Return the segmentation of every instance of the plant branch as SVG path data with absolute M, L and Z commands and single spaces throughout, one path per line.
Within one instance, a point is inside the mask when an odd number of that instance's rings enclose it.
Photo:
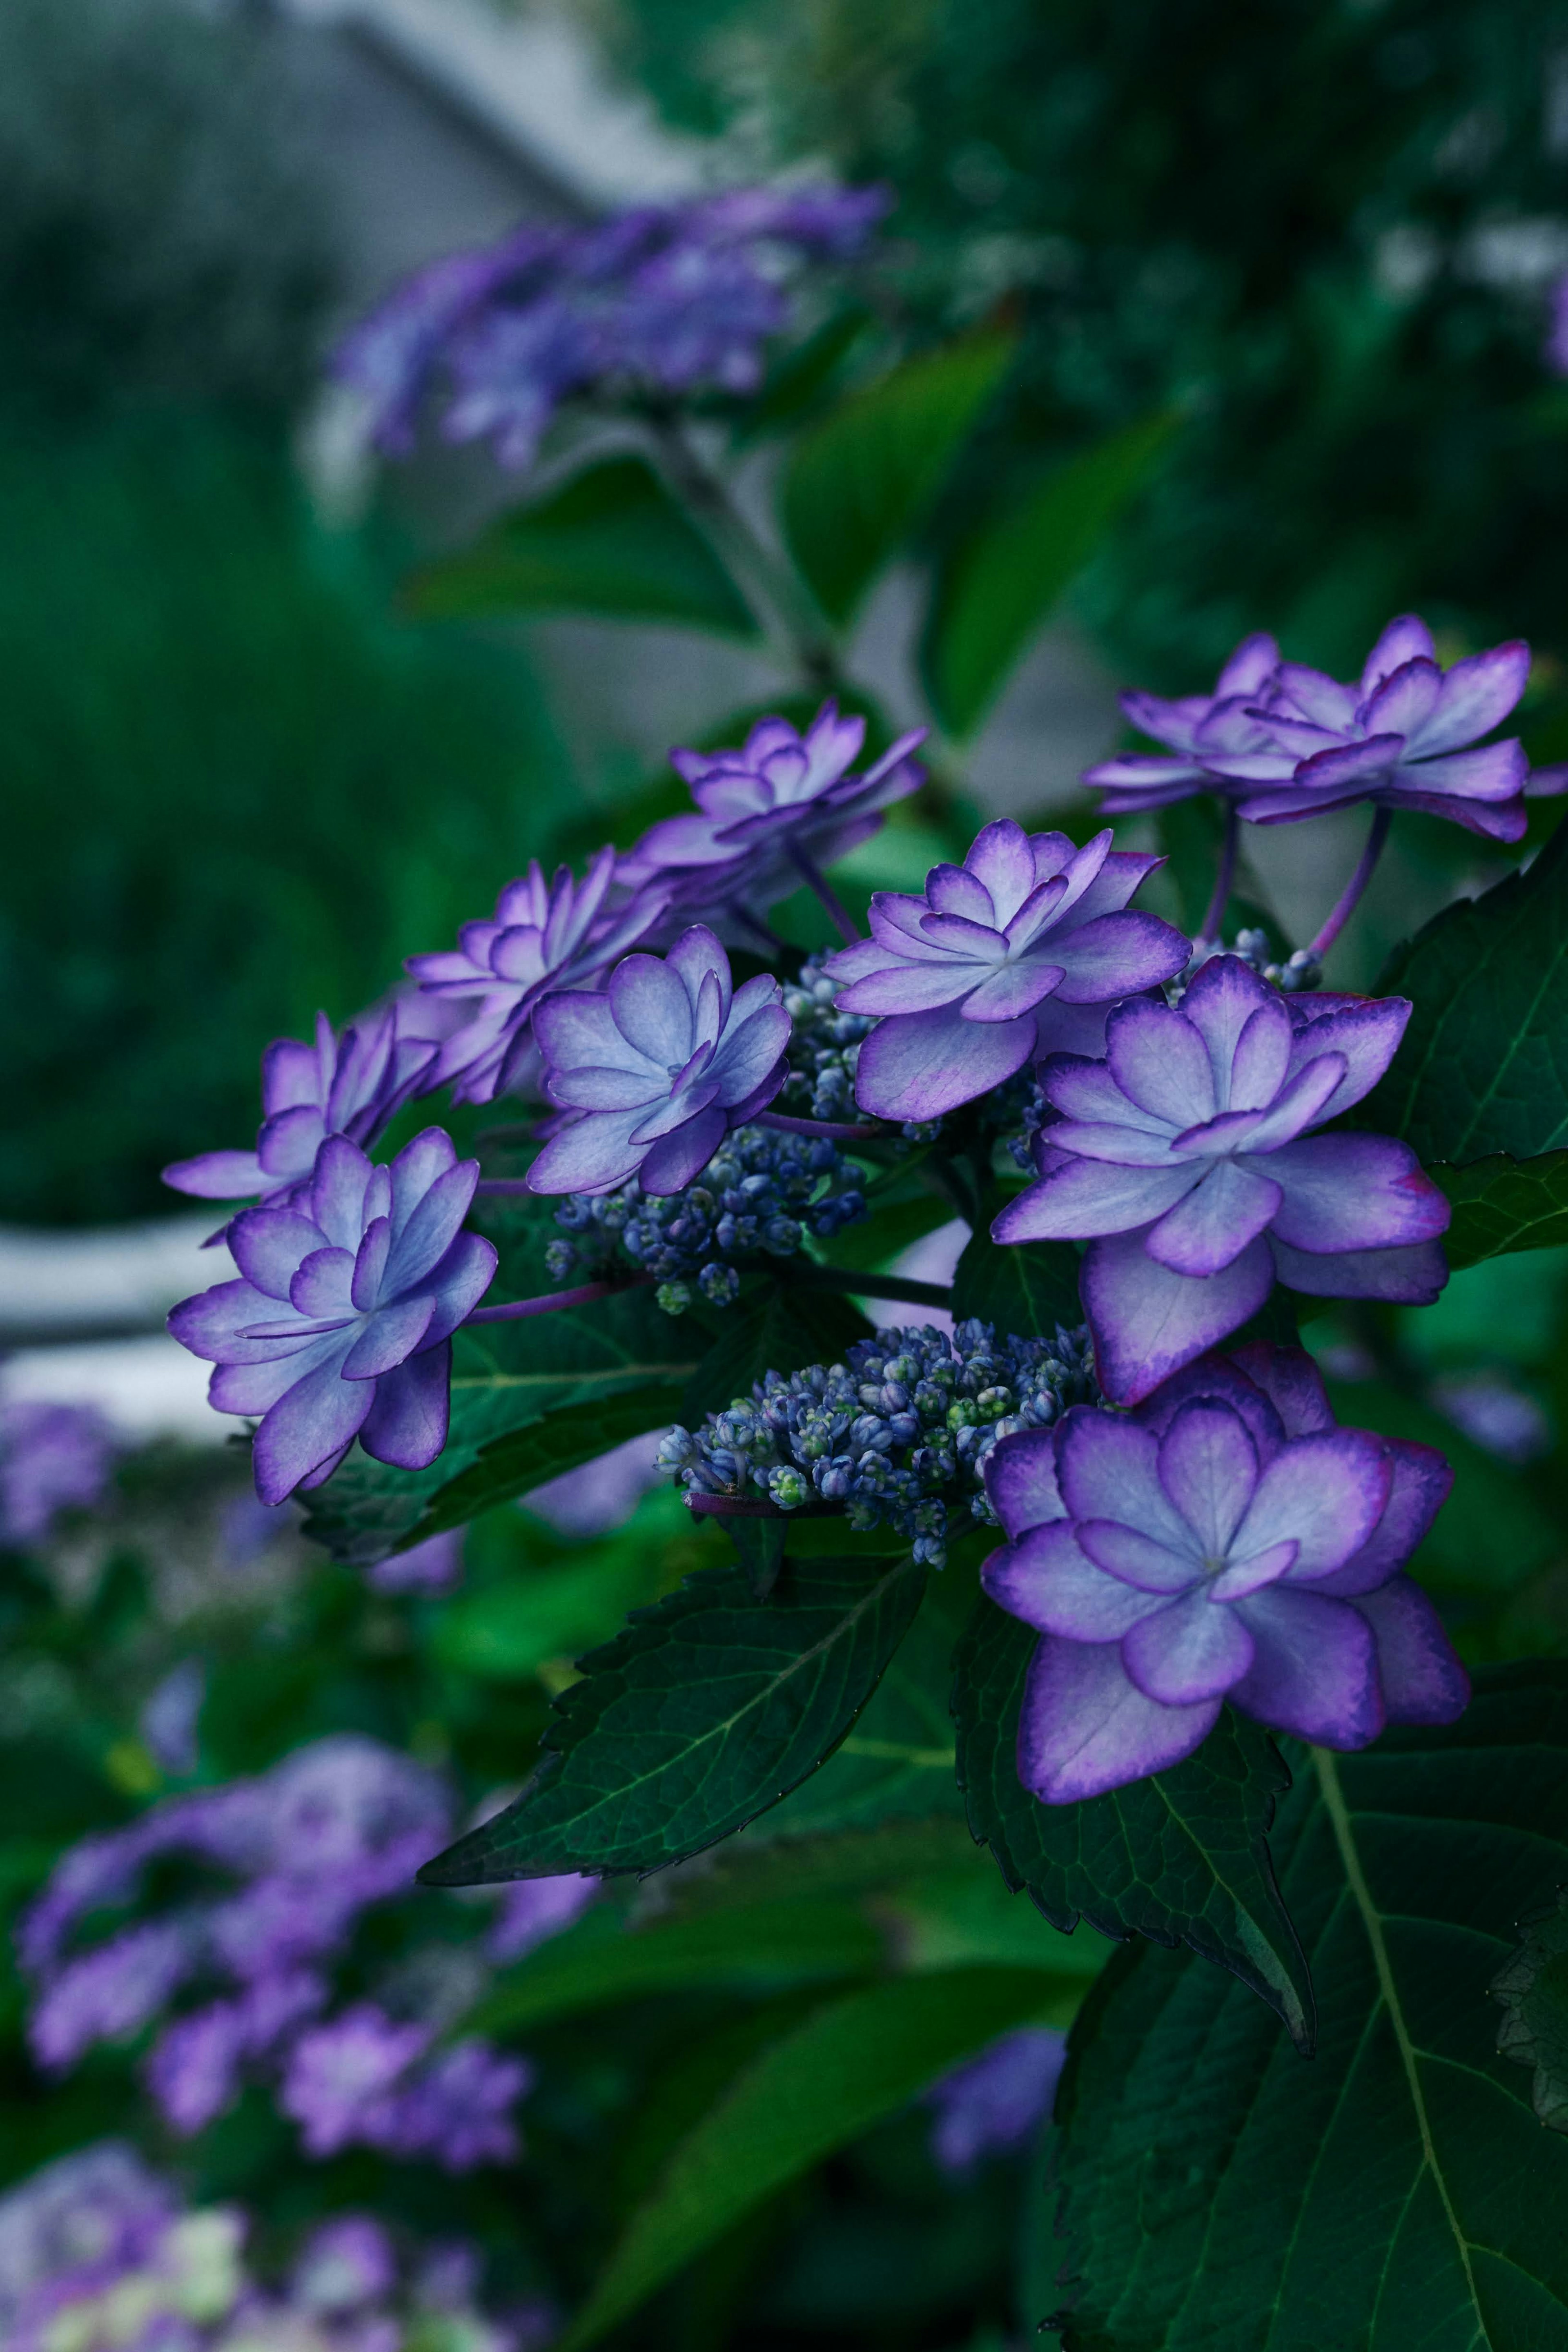
M 1360 858 L 1336 904 L 1307 950 L 1307 955 L 1322 959 L 1333 945 L 1366 888 L 1378 862 L 1390 831 L 1392 811 L 1385 805 L 1375 810 L 1368 836 Z
M 809 1261 L 797 1262 L 789 1278 L 792 1286 L 946 1309 L 952 1308 L 952 1287 L 894 1275 L 821 1265 Z
M 656 1278 L 651 1275 L 642 1275 L 617 1280 L 601 1280 L 527 1299 L 474 1309 L 465 1319 L 464 1328 L 479 1324 L 527 1318 L 582 1304 L 631 1288 L 651 1285 Z
M 858 943 L 861 936 L 850 916 L 809 851 L 800 842 L 792 840 L 789 845 L 790 857 L 803 879 L 819 898 L 845 943 L 851 945 Z
M 1198 933 L 1198 941 L 1207 944 L 1217 944 L 1222 940 L 1224 916 L 1233 886 L 1239 847 L 1239 818 L 1237 805 L 1233 801 L 1227 803 L 1224 832 L 1213 891 Z

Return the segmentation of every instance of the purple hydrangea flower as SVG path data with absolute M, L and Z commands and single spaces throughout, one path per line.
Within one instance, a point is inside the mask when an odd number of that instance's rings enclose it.
M 237 1998 L 214 2001 L 172 2021 L 161 2034 L 147 2060 L 145 2080 L 165 2119 L 175 2132 L 189 2137 L 227 2110 L 238 2095 L 246 2065 L 273 2053 L 287 2033 L 325 2007 L 329 1993 L 325 1979 L 314 1970 L 297 1969 L 260 1977 Z
M 29 2342 L 72 2295 L 84 2295 L 143 2265 L 178 2210 L 172 2192 L 125 2142 L 104 2141 L 58 2158 L 0 2197 L 0 2340 L 14 2349 Z
M 616 965 L 603 992 L 577 992 L 546 997 L 535 1012 L 535 1029 L 545 1058 L 547 1093 L 565 1114 L 528 1174 L 535 1192 L 600 1193 L 637 1177 L 646 1193 L 672 1194 L 692 1181 L 732 1129 L 742 1125 L 774 1097 L 783 1083 L 790 1025 L 777 980 L 763 973 L 733 991 L 728 958 L 716 935 L 704 925 L 685 930 L 664 959 L 636 953 Z
M 262 1060 L 263 1119 L 255 1151 L 217 1150 L 168 1166 L 162 1180 L 174 1190 L 200 1198 L 224 1201 L 256 1198 L 285 1207 L 308 1187 L 321 1144 L 329 1135 L 342 1134 L 364 1151 L 371 1149 L 400 1109 L 417 1093 L 430 1091 L 437 1083 L 435 1042 L 404 1034 L 396 1003 L 361 1016 L 337 1037 L 325 1014 L 319 1014 L 315 1045 L 278 1039 L 267 1048 Z
M 670 759 L 698 803 L 697 811 L 656 823 L 621 861 L 619 874 L 625 887 L 662 886 L 687 904 L 737 903 L 756 915 L 801 887 L 803 858 L 820 869 L 841 857 L 879 830 L 886 806 L 917 790 L 925 772 L 911 756 L 925 730 L 905 733 L 862 776 L 849 773 L 864 739 L 864 719 L 840 716 L 835 701 L 825 701 L 803 736 L 783 719 L 765 718 L 752 729 L 743 747 L 710 753 L 674 750 Z
M 1159 858 L 1113 851 L 1109 830 L 1078 850 L 1064 834 L 1029 835 L 1009 818 L 984 827 L 962 866 L 932 868 L 925 897 L 878 892 L 871 905 L 872 937 L 836 952 L 824 967 L 840 984 L 839 1013 L 883 1016 L 860 1048 L 855 1093 L 862 1109 L 898 1120 L 929 1119 L 993 1089 L 1031 1060 L 1056 1048 L 1100 1049 L 1110 1003 L 1178 973 L 1191 952 L 1183 936 L 1154 915 L 1126 910 L 1128 900 Z
M 670 893 L 654 886 L 635 891 L 628 903 L 616 889 L 616 852 L 608 846 L 595 858 L 580 886 L 565 866 L 548 884 L 538 861 L 501 892 L 494 919 L 465 925 L 455 950 L 414 956 L 407 964 L 423 992 L 448 1003 L 477 1002 L 468 1017 L 442 1043 L 429 1085 L 452 1084 L 455 1100 L 489 1102 L 499 1093 L 537 1091 L 538 1059 L 530 1036 L 532 1009 L 547 992 L 581 986 L 644 939 L 665 913 Z
M 788 322 L 785 278 L 805 259 L 847 260 L 862 251 L 889 200 L 881 189 L 787 191 L 740 189 L 679 205 L 644 206 L 584 229 L 524 227 L 481 251 L 451 257 L 420 272 L 353 333 L 340 354 L 339 373 L 368 398 L 373 438 L 390 451 L 409 449 L 422 402 L 443 378 L 451 394 L 443 429 L 454 441 L 492 436 L 503 464 L 527 465 L 559 403 L 609 383 L 681 395 L 706 386 L 737 394 L 754 389 L 761 375 L 761 344 Z
M 389 1168 L 374 1167 L 346 1136 L 332 1136 L 321 1146 L 309 1188 L 288 1208 L 262 1207 L 241 1213 L 229 1228 L 228 1243 L 242 1276 L 183 1303 L 169 1317 L 169 1329 L 190 1351 L 216 1364 L 208 1394 L 218 1411 L 262 1416 L 253 1452 L 257 1494 L 268 1505 L 329 1477 L 356 1437 L 374 1458 L 405 1468 L 423 1467 L 437 1457 L 447 1437 L 450 1337 L 490 1285 L 497 1257 L 491 1243 L 461 1230 L 478 1177 L 477 1161 L 459 1161 L 448 1136 L 431 1128 L 409 1143 Z
M 1133 1403 L 1249 1319 L 1278 1280 L 1309 1295 L 1429 1303 L 1448 1280 L 1440 1236 L 1449 1223 L 1449 1205 L 1406 1144 L 1364 1133 L 1308 1133 L 1364 1097 L 1389 1064 L 1410 1014 L 1406 1000 L 1283 998 L 1234 955 L 1217 956 L 1204 965 L 1177 1009 L 1145 1001 L 1121 1006 L 1107 1023 L 1105 1061 L 1065 1055 L 1047 1063 L 1040 1084 L 1059 1117 L 1036 1140 L 1040 1179 L 1006 1207 L 991 1227 L 998 1243 L 1087 1238 L 1080 1284 L 1103 1388 L 1113 1402 Z
M 930 2142 L 933 2157 L 941 2170 L 954 2179 L 967 2177 L 987 2155 L 1009 2152 L 1024 2143 L 1050 2111 L 1065 2055 L 1065 2034 L 1051 2028 L 1026 2027 L 1006 2034 L 981 2053 L 946 2074 L 925 2094 L 925 2103 L 937 2111 Z
M 125 2040 L 141 2030 L 162 2011 L 199 1965 L 201 1944 L 184 1919 L 140 1924 L 68 1964 L 49 1984 L 35 2008 L 29 2025 L 29 2039 L 39 2065 L 51 2072 L 68 2069 L 96 2042 Z
M 1259 634 L 1243 640 L 1222 669 L 1212 694 L 1167 699 L 1141 691 L 1124 692 L 1119 698 L 1125 716 L 1146 736 L 1168 746 L 1175 756 L 1121 753 L 1083 772 L 1083 782 L 1103 792 L 1102 813 L 1111 818 L 1164 806 L 1204 792 L 1230 791 L 1228 779 L 1209 766 L 1203 746 L 1212 740 L 1217 750 L 1234 736 L 1240 721 L 1245 734 L 1244 711 L 1271 683 L 1281 661 L 1279 646 L 1271 635 Z
M 23 1547 L 47 1538 L 60 1510 L 91 1508 L 100 1500 L 110 1475 L 115 1450 L 112 1431 L 95 1408 L 39 1401 L 18 1400 L 0 1405 L 0 1544 Z
M 391 2240 L 383 2224 L 368 2213 L 339 2214 L 315 2231 L 301 2250 L 291 2276 L 292 2299 L 310 2311 L 332 2315 L 354 2310 L 390 2295 L 397 2284 L 397 2263 Z
M 1169 1767 L 1200 1745 L 1226 1699 L 1272 1728 L 1342 1750 L 1364 1747 L 1389 1722 L 1453 1721 L 1468 1703 L 1469 1684 L 1429 1601 L 1403 1569 L 1447 1495 L 1452 1473 L 1431 1448 L 1336 1426 L 1314 1366 L 1301 1352 L 1258 1346 L 1190 1367 L 1128 1417 L 1077 1407 L 1054 1429 L 1003 1440 L 988 1467 L 988 1492 L 1009 1541 L 986 1562 L 981 1580 L 993 1600 L 1042 1633 L 1027 1682 L 1018 1748 L 1020 1778 L 1046 1803 L 1075 1802 Z
M 371 2002 L 362 2002 L 298 2037 L 291 2052 L 279 2093 L 279 2105 L 300 2126 L 304 2146 L 312 2156 L 325 2157 L 355 2143 L 402 2158 L 426 2157 L 453 2171 L 465 2171 L 484 2161 L 512 2161 L 520 2146 L 509 2111 L 532 2083 L 532 2070 L 526 2061 L 504 2055 L 478 2040 L 461 2042 L 422 2067 L 433 2036 L 427 2025 L 397 2021 Z
M 413 2074 L 394 2100 L 375 2143 L 395 2157 L 429 2158 L 451 2172 L 466 2172 L 484 2163 L 515 2162 L 522 2145 L 510 2110 L 533 2084 L 534 2069 L 527 2059 L 500 2052 L 482 2040 L 472 2038 L 455 2043 Z

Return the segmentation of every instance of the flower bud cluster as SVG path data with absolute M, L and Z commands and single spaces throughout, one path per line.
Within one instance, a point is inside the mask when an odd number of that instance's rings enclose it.
M 793 1112 L 826 1120 L 853 1120 L 861 1116 L 855 1105 L 854 1083 L 861 1042 L 875 1025 L 873 1017 L 841 1013 L 835 1008 L 840 984 L 825 974 L 822 958 L 807 958 L 795 982 L 784 988 L 783 1001 L 794 1027 L 788 1055 L 789 1072 L 780 1102 Z
M 729 1305 L 739 1292 L 738 1265 L 760 1256 L 785 1258 L 799 1254 L 808 1234 L 823 1240 L 867 1213 L 859 1172 L 831 1140 L 749 1126 L 733 1131 L 694 1184 L 670 1196 L 645 1195 L 636 1180 L 612 1194 L 571 1196 L 556 1213 L 556 1222 L 575 1238 L 549 1244 L 546 1259 L 552 1277 L 600 1278 L 625 1262 L 659 1279 L 658 1304 L 675 1315 L 690 1305 L 692 1281 L 715 1306 Z
M 1183 972 L 1166 988 L 1167 1001 L 1177 1004 L 1201 967 L 1217 955 L 1228 952 L 1284 994 L 1305 993 L 1320 988 L 1322 978 L 1322 957 L 1310 949 L 1296 949 L 1282 961 L 1276 960 L 1267 931 L 1258 928 L 1239 929 L 1233 947 L 1227 949 L 1222 940 L 1195 940 L 1193 957 Z
M 911 1540 L 916 1558 L 940 1568 L 949 1532 L 961 1532 L 967 1517 L 995 1524 L 980 1474 L 997 1440 L 1023 1429 L 1051 1427 L 1071 1403 L 1099 1401 L 1086 1330 L 1058 1330 L 1053 1339 L 996 1337 L 990 1325 L 966 1320 L 949 1336 L 931 1325 L 887 1329 L 849 1349 L 845 1363 L 812 1366 L 784 1378 L 773 1372 L 694 1433 L 677 1426 L 662 1442 L 658 1459 L 691 1492 L 769 1501 L 786 1512 L 812 1502 L 841 1505 L 858 1532 L 886 1523 Z

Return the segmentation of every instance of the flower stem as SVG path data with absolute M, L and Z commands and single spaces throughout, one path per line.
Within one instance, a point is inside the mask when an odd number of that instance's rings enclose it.
M 951 1287 L 900 1276 L 826 1265 L 802 1260 L 795 1265 L 789 1278 L 794 1286 L 950 1310 L 953 1296 Z
M 632 1287 L 652 1284 L 655 1277 L 650 1275 L 642 1275 L 623 1279 L 597 1281 L 530 1298 L 495 1306 L 476 1307 L 465 1318 L 465 1326 L 525 1318 L 586 1303 Z
M 885 1135 L 893 1131 L 883 1123 L 876 1121 L 857 1123 L 823 1121 L 786 1114 L 765 1111 L 755 1114 L 749 1124 L 809 1137 L 841 1139 L 868 1139 Z
M 789 847 L 790 856 L 801 877 L 817 896 L 846 944 L 858 944 L 860 935 L 847 911 L 831 888 L 815 860 L 801 845 L 791 841 Z
M 1333 945 L 1369 883 L 1388 836 L 1393 812 L 1385 805 L 1375 809 L 1372 825 L 1361 856 L 1340 898 L 1309 947 L 1307 954 L 1322 959 Z
M 1233 886 L 1239 845 L 1239 819 L 1237 804 L 1230 801 L 1226 807 L 1225 826 L 1213 892 L 1197 936 L 1199 941 L 1206 944 L 1218 943 L 1222 940 L 1224 917 Z

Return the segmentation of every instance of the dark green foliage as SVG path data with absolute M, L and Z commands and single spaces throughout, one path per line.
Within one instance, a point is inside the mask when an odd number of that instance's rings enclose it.
M 1268 1733 L 1228 1710 L 1196 1756 L 1166 1772 L 1073 1806 L 1043 1806 L 1019 1781 L 1015 1759 L 1024 1678 L 1038 1639 L 1034 1632 L 982 1598 L 958 1652 L 954 1702 L 957 1726 L 957 1769 L 973 1832 L 989 1845 L 1009 1886 L 1025 1889 L 1053 1926 L 1071 1931 L 1081 1916 L 1110 1936 L 1182 1945 L 1233 1973 L 1277 2013 L 1296 2043 L 1310 2049 L 1313 2035 L 1313 1985 L 1270 1858 L 1268 1832 L 1291 1777 Z M 1272 2020 L 1259 2014 L 1262 2032 L 1278 2032 Z
M 1559 1890 L 1554 1900 L 1521 1923 L 1525 1930 L 1521 1942 L 1491 1981 L 1490 1990 L 1506 2012 L 1497 2038 L 1500 2053 L 1532 2069 L 1531 2103 L 1542 2122 L 1556 2131 L 1568 2131 L 1568 1890 Z
M 1003 1247 L 989 1240 L 989 1224 L 1004 1202 L 999 1192 L 988 1199 L 980 1223 L 961 1253 L 954 1276 L 952 1311 L 956 1320 L 972 1318 L 992 1325 L 998 1335 L 1053 1337 L 1059 1326 L 1074 1328 L 1083 1320 L 1078 1288 L 1079 1255 L 1070 1243 L 1039 1243 Z
M 1448 907 L 1389 961 L 1375 992 L 1409 996 L 1416 1006 L 1399 1050 L 1385 1077 L 1357 1110 L 1358 1125 L 1403 1137 L 1425 1162 L 1468 1163 L 1503 1152 L 1521 1161 L 1555 1151 L 1568 1141 L 1568 829 L 1560 828 L 1527 872 L 1512 874 L 1481 897 Z
M 1568 1241 L 1568 1150 L 1557 1150 L 1521 1161 L 1500 1152 L 1457 1169 L 1439 1162 L 1429 1170 L 1452 1204 L 1454 1215 L 1444 1242 L 1450 1266 L 1455 1270 L 1507 1252 L 1544 1247 Z
M 872 1326 L 847 1297 L 764 1277 L 756 1294 L 723 1313 L 716 1336 L 692 1374 L 685 1392 L 685 1419 L 695 1423 L 708 1412 L 722 1410 L 737 1398 L 749 1400 L 751 1387 L 770 1370 L 786 1374 L 812 1363 L 841 1360 L 850 1344 L 871 1336 Z
M 1395 2352 L 1413 2346 L 1534 2352 L 1568 2342 L 1568 2146 L 1536 2122 L 1525 2074 L 1496 2053 L 1496 2011 L 1481 1997 L 1511 1948 L 1516 1918 L 1568 1877 L 1568 1667 L 1540 1664 L 1488 1672 L 1467 1715 L 1453 1728 L 1391 1731 L 1370 1752 L 1304 1760 L 1273 1836 L 1281 1885 L 1313 1968 L 1321 2027 L 1316 2060 L 1305 2066 L 1240 1988 L 1191 1956 L 1146 1948 L 1116 1963 L 1081 2019 L 1060 2109 L 1066 2265 L 1064 2352 Z
M 632 1437 L 669 1426 L 678 1408 L 681 1390 L 641 1387 L 629 1395 L 590 1395 L 578 1403 L 554 1411 L 480 1447 L 477 1457 L 434 1496 L 413 1531 L 413 1541 L 444 1528 L 463 1526 L 482 1513 L 582 1465 Z
M 671 624 L 741 637 L 756 635 L 757 623 L 714 551 L 644 458 L 626 455 L 589 467 L 543 500 L 503 514 L 472 545 L 424 565 L 411 580 L 406 593 L 410 612 L 423 619 L 475 619 L 538 613 L 585 613 L 606 618 Z
M 465 1886 L 570 1871 L 651 1871 L 700 1851 L 738 1828 L 815 1769 L 854 1722 L 918 1608 L 925 1572 L 915 1565 L 851 1558 L 794 1566 L 768 1602 L 753 1601 L 743 1570 L 704 1571 L 653 1610 L 638 1612 L 617 1639 L 582 1662 L 584 1677 L 563 1695 L 546 1738 L 546 1755 L 520 1799 L 421 1873 L 428 1885 Z

